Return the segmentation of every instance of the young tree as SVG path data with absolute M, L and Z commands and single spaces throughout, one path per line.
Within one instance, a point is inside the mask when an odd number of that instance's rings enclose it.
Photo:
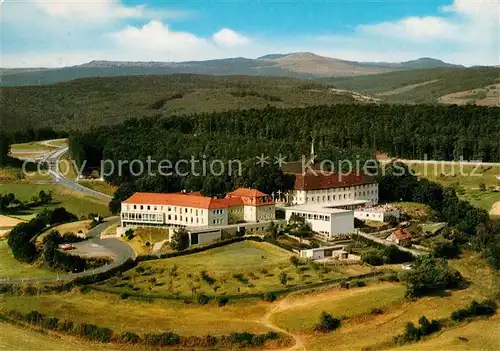
M 177 251 L 181 251 L 187 249 L 189 246 L 189 234 L 186 229 L 182 227 L 175 231 L 171 238 L 170 245 L 173 249 Z
M 280 283 L 284 286 L 286 286 L 288 280 L 288 276 L 287 276 L 286 272 L 281 272 L 279 277 L 280 281 Z

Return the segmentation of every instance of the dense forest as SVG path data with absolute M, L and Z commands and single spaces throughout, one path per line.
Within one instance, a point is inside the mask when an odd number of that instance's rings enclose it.
M 167 76 L 131 76 L 82 79 L 50 85 L 39 85 L 16 87 L 0 87 L 2 119 L 2 129 L 9 133 L 23 131 L 30 128 L 51 128 L 58 131 L 87 130 L 104 125 L 117 124 L 131 118 L 137 118 L 256 108 L 263 108 L 269 105 L 279 107 L 301 107 L 322 104 L 351 103 L 357 102 L 351 95 L 332 92 L 329 86 L 302 79 L 279 77 L 215 76 L 188 74 L 179 74 Z
M 315 140 L 318 159 L 338 160 L 359 154 L 361 159 L 369 157 L 376 152 L 383 152 L 393 156 L 415 159 L 459 160 L 462 156 L 464 160 L 500 161 L 500 108 L 490 108 L 474 106 L 446 106 L 356 105 L 340 105 L 285 109 L 270 107 L 260 110 L 233 111 L 161 118 L 139 119 L 130 120 L 118 126 L 100 128 L 89 132 L 73 133 L 69 141 L 72 153 L 79 166 L 85 159 L 90 166 L 98 166 L 101 159 L 118 160 L 146 159 L 147 155 L 157 160 L 166 158 L 173 161 L 192 157 L 246 160 L 263 154 L 271 156 L 282 154 L 289 160 L 298 160 L 302 154 L 308 154 L 312 138 Z

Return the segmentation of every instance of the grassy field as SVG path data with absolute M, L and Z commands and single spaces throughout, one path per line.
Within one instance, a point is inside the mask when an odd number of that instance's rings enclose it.
M 400 284 L 380 284 L 357 289 L 359 288 L 343 290 L 339 289 L 335 289 L 315 294 L 299 294 L 291 296 L 286 303 L 294 308 L 285 309 L 273 316 L 273 321 L 281 327 L 295 332 L 300 331 L 305 332 L 313 330 L 321 313 L 325 311 L 337 317 L 353 317 L 359 315 L 370 313 L 374 308 L 384 309 L 389 307 L 395 303 L 402 302 L 404 298 L 405 287 Z
M 478 255 L 466 253 L 460 260 L 453 260 L 451 264 L 471 283 L 467 289 L 454 291 L 449 296 L 443 297 L 434 296 L 421 298 L 415 301 L 403 300 L 404 290 L 402 285 L 386 283 L 348 290 L 336 289 L 317 293 L 292 295 L 279 303 L 273 318 L 277 325 L 300 335 L 308 350 L 331 350 L 331 344 L 342 350 L 379 349 L 388 349 L 392 336 L 401 333 L 407 321 L 417 322 L 418 318 L 423 315 L 429 318 L 448 318 L 452 312 L 467 305 L 474 299 L 481 300 L 497 294 L 500 280 Z M 498 314 L 491 319 L 476 321 L 445 330 L 422 342 L 397 348 L 399 350 L 455 350 L 456 345 L 461 350 L 497 350 L 499 337 L 494 331 L 498 330 Z M 312 331 L 322 311 L 327 311 L 337 318 L 346 317 L 337 331 L 327 334 L 317 334 Z M 373 308 L 382 308 L 383 314 L 371 314 Z M 470 343 L 458 340 L 459 335 L 470 339 Z M 482 335 L 482 329 L 492 335 Z
M 451 350 L 456 351 L 463 350 L 478 351 L 476 350 L 487 351 L 496 351 L 499 349 L 500 341 L 499 324 L 500 326 L 500 316 L 497 315 L 487 320 L 480 320 L 448 329 L 422 342 L 415 344 L 405 345 L 392 350 L 405 351 L 436 350 Z
M 488 187 L 500 186 L 500 182 L 496 178 L 496 176 L 500 176 L 500 166 L 473 166 L 454 164 L 426 164 L 411 164 L 410 168 L 414 171 L 417 176 L 426 178 L 437 182 L 445 186 L 459 186 L 466 188 L 478 189 L 481 183 L 483 183 Z
M 7 243 L 7 240 L 3 239 L 0 239 L 0 279 L 27 278 L 38 278 L 51 277 L 56 276 L 56 273 L 51 271 L 36 267 L 32 265 L 21 263 L 14 258 Z
M 133 248 L 137 255 L 145 255 L 149 254 L 153 247 L 154 243 L 160 242 L 169 239 L 168 230 L 161 228 L 137 228 L 134 232 L 135 237 L 130 240 L 123 237 L 122 240 L 128 244 Z M 149 246 L 146 244 L 149 243 Z M 161 251 L 164 252 L 164 250 Z
M 101 181 L 80 181 L 79 183 L 83 186 L 87 187 L 88 188 L 108 195 L 113 196 L 114 194 L 117 189 L 117 187 L 111 185 L 105 182 Z
M 105 282 L 103 286 L 115 292 L 140 292 L 145 294 L 174 295 L 190 296 L 194 293 L 202 293 L 213 296 L 226 294 L 231 295 L 259 293 L 278 290 L 288 287 L 305 286 L 314 282 L 319 282 L 349 276 L 354 276 L 370 272 L 372 269 L 366 266 L 357 265 L 342 267 L 338 266 L 316 267 L 305 265 L 295 268 L 290 262 L 291 253 L 267 243 L 259 243 L 246 241 L 191 255 L 141 263 L 137 269 L 124 274 L 126 280 L 115 278 Z M 201 276 L 203 271 L 214 280 L 211 284 Z M 286 286 L 281 283 L 280 277 L 283 271 L 287 276 Z
M 217 335 L 227 334 L 234 331 L 244 331 L 260 333 L 271 330 L 257 321 L 264 315 L 269 303 L 254 300 L 234 302 L 222 308 L 214 304 L 202 306 L 196 304 L 188 305 L 181 301 L 157 300 L 153 303 L 129 299 L 121 300 L 116 295 L 97 292 L 91 292 L 86 294 L 73 293 L 41 295 L 37 296 L 3 296 L 0 300 L 0 310 L 18 310 L 26 313 L 35 310 L 51 316 L 99 325 L 109 328 L 117 332 L 132 331 L 137 333 L 158 332 L 168 330 L 176 332 L 182 335 L 204 335 L 208 334 Z
M 12 151 L 21 150 L 29 150 L 46 151 L 50 151 L 55 150 L 56 146 L 53 146 L 45 145 L 40 142 L 27 142 L 29 143 L 13 144 L 10 146 Z
M 72 350 L 80 351 L 93 350 L 127 350 L 132 348 L 125 345 L 108 345 L 100 343 L 96 343 L 86 342 L 74 337 L 52 333 L 42 333 L 32 329 L 0 322 L 0 349 L 5 350 L 17 350 L 21 351 L 32 350 L 49 350 L 53 351 Z
M 63 187 L 55 185 L 42 185 L 19 183 L 13 184 L 0 184 L 0 194 L 10 193 L 14 193 L 19 200 L 26 201 L 30 201 L 31 197 L 37 194 L 43 189 L 45 192 L 52 191 L 54 202 L 48 208 L 64 207 L 69 211 L 75 214 L 79 217 L 88 215 L 90 213 L 96 213 L 105 217 L 109 215 L 108 207 L 106 202 L 68 190 Z M 34 208 L 23 212 L 11 215 L 14 217 L 26 220 L 34 217 L 42 208 Z

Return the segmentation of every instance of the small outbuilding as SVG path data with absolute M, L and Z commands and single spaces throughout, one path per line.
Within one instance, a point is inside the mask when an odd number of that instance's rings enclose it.
M 411 242 L 412 236 L 411 232 L 403 228 L 398 228 L 385 240 L 393 242 L 398 245 L 400 245 L 406 247 L 411 247 Z

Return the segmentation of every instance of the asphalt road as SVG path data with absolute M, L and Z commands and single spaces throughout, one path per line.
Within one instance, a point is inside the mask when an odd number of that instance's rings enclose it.
M 90 238 L 83 242 L 75 244 L 76 247 L 84 245 L 92 249 L 98 248 L 99 253 L 106 253 L 107 256 L 113 257 L 114 261 L 111 263 L 93 270 L 77 273 L 73 273 L 63 274 L 56 277 L 48 278 L 27 278 L 5 279 L 0 279 L 0 283 L 47 283 L 74 279 L 79 277 L 83 277 L 106 272 L 121 265 L 129 259 L 135 259 L 136 255 L 131 247 L 118 239 L 111 238 L 109 239 L 101 239 L 100 234 L 106 229 L 119 221 L 119 218 L 111 218 L 91 229 L 87 234 Z

